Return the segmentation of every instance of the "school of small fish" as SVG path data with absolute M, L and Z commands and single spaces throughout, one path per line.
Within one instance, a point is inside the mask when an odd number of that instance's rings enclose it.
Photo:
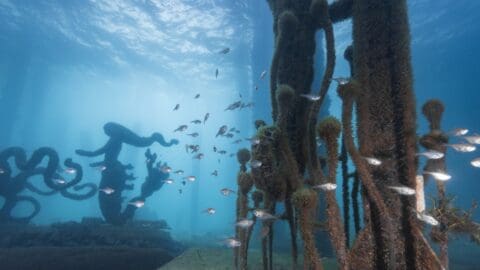
M 173 130 L 191 138 L 189 143 L 185 145 L 186 152 L 192 155 L 192 159 L 201 160 L 205 158 L 211 158 L 211 154 L 202 146 L 200 151 L 200 145 L 193 143 L 202 133 L 194 129 L 201 124 L 205 125 L 212 116 L 208 111 L 202 117 L 198 115 L 189 121 L 190 126 L 183 123 Z M 261 139 L 254 137 L 246 137 L 242 139 L 237 136 L 241 131 L 227 123 L 219 123 L 214 121 L 216 125 L 215 139 L 220 140 L 231 139 L 230 145 L 241 145 L 248 142 L 250 146 L 256 146 L 262 144 Z M 476 150 L 476 145 L 480 145 L 480 135 L 467 135 L 470 130 L 463 128 L 456 128 L 446 133 L 463 141 L 444 145 L 457 152 L 464 153 L 469 153 Z M 263 209 L 251 209 L 252 217 L 240 219 L 234 222 L 235 227 L 246 229 L 255 225 L 255 220 L 272 222 L 280 218 Z M 240 94 L 240 100 L 235 100 L 221 108 L 226 113 L 254 107 L 254 102 L 245 102 Z M 400 196 L 416 196 L 416 190 L 410 187 L 401 185 L 386 185 L 385 187 Z M 446 157 L 444 152 L 432 149 L 425 150 L 414 155 L 430 160 L 438 160 Z M 434 170 L 421 172 L 425 175 L 429 175 L 437 181 L 448 181 L 453 177 L 445 171 Z M 227 152 L 219 143 L 209 148 L 218 157 L 235 157 L 235 151 Z M 424 213 L 416 212 L 417 218 L 422 221 L 433 226 L 438 226 L 439 222 L 434 217 Z M 382 160 L 374 156 L 362 156 L 363 160 L 372 167 L 380 167 L 387 159 Z M 326 183 L 312 186 L 312 189 L 328 192 L 336 191 L 337 187 L 336 183 Z M 224 245 L 233 248 L 242 245 L 238 239 L 232 237 L 221 240 Z M 196 182 L 196 176 L 188 175 L 180 182 L 183 187 L 177 190 L 181 195 L 189 182 Z M 320 100 L 321 96 L 311 93 L 305 93 L 298 96 L 314 103 Z M 259 160 L 252 159 L 248 163 L 251 170 L 260 169 L 264 164 Z M 184 170 L 174 170 L 168 166 L 161 168 L 161 172 L 168 173 L 172 172 L 176 175 L 184 175 Z M 340 86 L 350 83 L 350 78 L 340 77 L 331 79 Z M 228 188 L 222 188 L 219 193 L 226 198 L 237 192 Z M 267 71 L 263 70 L 259 76 L 259 79 L 254 89 L 258 91 L 260 85 L 267 75 Z M 261 238 L 266 237 L 270 232 L 270 227 L 263 225 L 261 231 Z M 217 213 L 216 208 L 210 207 L 201 212 L 211 216 Z M 476 168 L 480 168 L 480 157 L 471 160 L 471 165 Z M 230 48 L 226 47 L 217 51 L 221 55 L 226 55 L 230 53 Z M 128 203 L 141 208 L 145 202 L 139 201 Z M 170 185 L 176 183 L 174 179 L 170 178 L 162 181 Z M 215 168 L 209 175 L 218 177 L 219 173 Z M 219 78 L 220 70 L 215 68 L 215 78 Z M 200 100 L 200 92 L 193 97 L 194 100 Z M 173 110 L 178 111 L 181 105 L 176 103 Z M 317 147 L 322 145 L 321 140 L 316 138 Z M 106 195 L 115 192 L 101 189 Z M 191 133 L 186 133 L 187 128 Z M 218 164 L 222 160 L 218 158 Z M 4 172 L 0 168 L 0 174 Z

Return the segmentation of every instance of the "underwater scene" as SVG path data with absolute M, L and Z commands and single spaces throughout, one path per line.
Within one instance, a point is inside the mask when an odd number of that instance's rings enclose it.
M 276 270 L 291 269 L 322 270 L 421 269 L 480 270 L 480 212 L 477 208 L 480 197 L 480 89 L 476 79 L 480 77 L 480 1 L 470 0 L 45 0 L 0 0 L 0 270 L 114 269 L 157 270 Z

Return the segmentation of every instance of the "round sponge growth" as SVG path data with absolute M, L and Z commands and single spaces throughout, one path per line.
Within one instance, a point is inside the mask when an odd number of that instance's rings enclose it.
M 261 127 L 266 126 L 266 125 L 265 121 L 261 120 L 256 120 L 255 123 L 255 127 L 257 130 Z
M 279 85 L 276 93 L 276 97 L 278 104 L 279 108 L 283 108 L 291 106 L 293 102 L 293 100 L 295 96 L 295 92 L 289 85 L 284 84 L 280 85 Z
M 325 141 L 327 141 L 331 139 L 336 139 L 340 136 L 341 130 L 342 129 L 340 121 L 335 118 L 330 116 L 322 120 L 317 126 L 317 132 L 321 139 Z
M 431 129 L 438 129 L 440 128 L 440 124 L 441 118 L 445 108 L 443 104 L 440 100 L 436 99 L 433 99 L 428 101 L 423 105 L 422 110 L 423 113 L 427 119 L 430 123 Z
M 359 95 L 360 91 L 360 86 L 358 82 L 356 80 L 352 79 L 347 83 L 342 85 L 339 85 L 337 89 L 337 93 L 341 99 L 350 98 L 354 98 L 354 99 Z
M 251 156 L 249 149 L 243 148 L 237 152 L 237 159 L 240 164 L 244 166 L 245 166 L 248 161 L 250 160 Z
M 307 188 L 301 188 L 294 192 L 292 197 L 292 201 L 294 205 L 297 209 L 313 209 L 316 207 L 317 203 L 317 194 L 314 190 Z

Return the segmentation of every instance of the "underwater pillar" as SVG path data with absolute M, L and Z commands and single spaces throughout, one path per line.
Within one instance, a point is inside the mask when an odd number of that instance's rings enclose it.
M 441 101 L 434 99 L 426 102 L 422 108 L 422 112 L 429 122 L 430 132 L 422 137 L 420 140 L 420 144 L 427 149 L 436 151 L 443 153 L 443 157 L 439 159 L 429 159 L 424 167 L 424 171 L 446 171 L 446 157 L 448 138 L 441 130 L 441 120 L 445 108 Z M 447 270 L 449 265 L 448 254 L 448 219 L 447 215 L 442 215 L 439 220 L 440 226 L 432 228 L 431 237 L 434 242 L 438 243 L 440 247 L 439 258 L 445 270 Z M 435 181 L 438 193 L 438 200 L 440 212 L 445 213 L 448 211 L 448 200 L 446 196 L 446 192 L 445 183 L 441 181 Z M 428 181 L 429 175 L 427 174 L 423 174 L 423 179 Z
M 353 2 L 352 14 L 353 20 L 353 62 L 354 78 L 358 84 L 358 94 L 355 98 L 357 105 L 358 138 L 360 155 L 364 157 L 374 157 L 382 161 L 381 166 L 371 166 L 364 161 L 358 160 L 355 165 L 359 168 L 362 184 L 367 176 L 375 185 L 366 188 L 366 197 L 370 206 L 370 222 L 372 237 L 366 237 L 361 241 L 371 241 L 363 247 L 374 248 L 369 253 L 372 257 L 367 269 L 435 269 L 435 265 L 423 250 L 429 246 L 424 242 L 413 209 L 415 209 L 415 198 L 402 197 L 387 188 L 391 185 L 399 185 L 415 187 L 417 166 L 415 157 L 416 149 L 416 126 L 415 103 L 412 85 L 412 72 L 410 54 L 410 36 L 407 12 L 406 0 L 358 0 Z M 381 199 L 375 198 L 371 192 L 372 188 L 379 191 Z

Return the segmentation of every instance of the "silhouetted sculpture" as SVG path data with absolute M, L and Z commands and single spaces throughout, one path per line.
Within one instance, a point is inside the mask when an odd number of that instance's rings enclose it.
M 92 163 L 91 167 L 98 167 L 102 172 L 102 178 L 98 189 L 104 192 L 99 193 L 99 202 L 101 211 L 106 221 L 111 224 L 120 225 L 132 218 L 137 207 L 133 203 L 137 201 L 144 202 L 145 199 L 162 186 L 161 181 L 167 178 L 169 174 L 159 174 L 159 172 L 153 172 L 152 165 L 156 158 L 156 155 L 151 155 L 148 149 L 146 155 L 148 160 L 147 167 L 149 174 L 142 188 L 142 196 L 131 199 L 123 213 L 122 210 L 122 193 L 124 189 L 133 190 L 133 184 L 127 184 L 127 182 L 136 179 L 132 174 L 127 174 L 127 170 L 134 169 L 130 164 L 124 165 L 117 160 L 124 143 L 130 145 L 138 147 L 147 147 L 156 142 L 163 146 L 168 147 L 179 143 L 174 139 L 167 143 L 160 133 L 154 133 L 149 137 L 141 137 L 123 126 L 116 123 L 110 122 L 104 125 L 104 131 L 110 138 L 104 146 L 95 151 L 75 150 L 78 155 L 89 157 L 94 157 L 104 155 L 104 160 L 100 162 Z M 104 191 L 110 189 L 114 192 L 106 192 Z
M 40 204 L 34 197 L 26 195 L 19 195 L 22 191 L 27 190 L 41 195 L 48 196 L 60 192 L 63 197 L 75 200 L 83 200 L 91 197 L 96 193 L 97 187 L 94 183 L 79 184 L 83 176 L 83 172 L 81 166 L 70 159 L 66 159 L 64 164 L 75 176 L 72 180 L 68 181 L 63 178 L 57 171 L 59 167 L 59 158 L 57 152 L 51 148 L 46 147 L 40 148 L 33 153 L 29 160 L 24 149 L 17 147 L 10 147 L 0 152 L 0 196 L 4 197 L 5 201 L 0 211 L 0 223 L 9 222 L 18 222 L 27 223 L 38 214 L 41 208 Z M 19 201 L 29 201 L 33 206 L 34 210 L 30 215 L 23 217 L 14 217 L 11 212 Z M 41 175 L 45 184 L 49 190 L 43 191 L 28 181 L 29 178 L 36 175 Z M 15 174 L 8 161 L 12 157 L 19 172 Z M 68 191 L 72 186 L 75 191 L 78 191 L 87 188 L 87 192 L 83 194 L 76 194 Z M 44 158 L 48 158 L 48 162 L 46 167 L 38 167 Z

